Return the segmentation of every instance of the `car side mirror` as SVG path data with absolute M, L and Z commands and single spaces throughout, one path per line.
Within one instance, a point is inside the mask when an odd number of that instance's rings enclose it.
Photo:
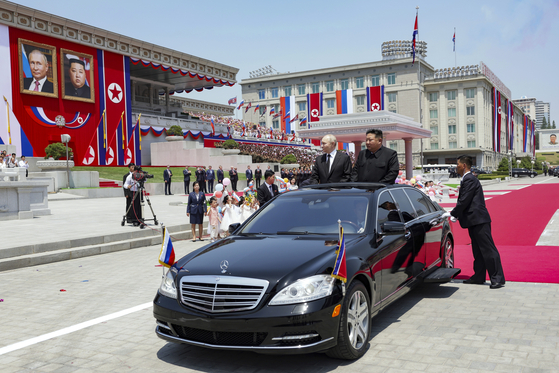
M 239 223 L 233 223 L 235 224 L 230 224 L 228 230 L 230 234 L 234 234 L 232 233 L 234 232 L 242 225 Z
M 382 224 L 381 223 L 382 234 L 385 235 L 396 235 L 405 234 L 406 232 L 406 228 L 405 223 L 401 222 L 392 221 L 388 221 Z

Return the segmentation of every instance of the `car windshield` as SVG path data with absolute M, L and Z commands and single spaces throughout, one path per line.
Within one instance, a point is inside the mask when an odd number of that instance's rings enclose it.
M 367 196 L 340 194 L 307 194 L 291 193 L 275 199 L 268 205 L 251 221 L 242 229 L 241 234 L 278 234 L 282 235 L 297 234 L 338 234 L 338 219 L 342 222 L 345 234 L 363 233 L 366 226 L 368 213 L 369 200 Z

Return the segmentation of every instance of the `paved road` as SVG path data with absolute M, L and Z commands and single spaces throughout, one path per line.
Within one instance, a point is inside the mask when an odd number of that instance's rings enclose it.
M 150 246 L 136 249 L 9 271 L 0 273 L 0 359 L 0 372 L 264 372 L 347 372 L 559 372 L 559 284 L 508 283 L 505 288 L 494 291 L 485 286 L 466 285 L 456 282 L 440 285 L 423 285 L 405 296 L 373 320 L 370 348 L 363 358 L 354 362 L 332 360 L 321 354 L 277 357 L 250 353 L 216 351 L 182 345 L 169 344 L 155 337 L 151 303 L 159 285 L 162 269 L 156 266 L 159 246 Z M 174 245 L 179 257 L 203 245 L 181 240 Z M 529 182 L 557 182 L 542 178 L 523 179 L 509 183 L 511 190 Z M 503 190 L 507 184 L 502 183 L 485 189 Z

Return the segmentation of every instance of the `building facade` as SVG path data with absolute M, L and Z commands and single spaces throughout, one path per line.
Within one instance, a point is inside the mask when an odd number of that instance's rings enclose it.
M 543 119 L 545 118 L 548 125 L 551 125 L 550 120 L 550 103 L 548 103 L 541 101 L 536 101 L 535 107 L 537 124 L 537 128 L 540 129 L 543 123 Z
M 467 154 L 472 156 L 477 166 L 487 169 L 495 169 L 502 158 L 509 155 L 510 147 L 516 156 L 524 155 L 524 136 L 532 136 L 523 132 L 524 112 L 517 104 L 507 105 L 506 109 L 512 109 L 513 129 L 512 145 L 508 135 L 505 102 L 510 102 L 511 92 L 484 63 L 456 68 L 436 69 L 425 61 L 423 54 L 413 64 L 409 53 L 392 52 L 402 50 L 396 42 L 384 42 L 382 52 L 384 58 L 380 61 L 291 73 L 270 75 L 247 79 L 241 82 L 244 104 L 250 103 L 252 108 L 258 106 L 258 110 L 243 111 L 243 120 L 278 129 L 281 125 L 281 120 L 269 114 L 272 107 L 277 114 L 281 107 L 281 101 L 288 99 L 295 107 L 295 112 L 291 109 L 290 118 L 298 116 L 299 120 L 292 123 L 290 129 L 297 131 L 302 118 L 307 118 L 307 94 L 322 93 L 322 116 L 338 115 L 339 109 L 340 92 L 344 90 L 350 103 L 346 106 L 356 113 L 371 111 L 367 104 L 367 87 L 383 86 L 384 110 L 408 116 L 421 123 L 423 128 L 432 130 L 432 138 L 424 140 L 413 140 L 414 165 L 427 164 L 454 164 L 458 155 Z M 494 152 L 494 117 L 492 93 L 494 88 L 499 91 L 503 103 L 498 147 Z M 403 162 L 404 140 L 391 140 L 384 145 L 396 150 Z M 391 43 L 397 48 L 385 47 Z M 531 152 L 532 148 L 527 148 L 525 152 Z

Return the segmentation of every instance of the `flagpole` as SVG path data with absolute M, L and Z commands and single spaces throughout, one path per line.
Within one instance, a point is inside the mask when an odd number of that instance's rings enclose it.
M 140 122 L 141 117 L 141 113 L 140 112 L 138 119 L 139 138 L 139 149 L 141 152 L 141 146 L 142 138 Z
M 160 224 L 162 228 L 162 245 L 166 244 L 165 243 L 165 232 L 166 228 L 162 222 L 160 222 Z M 165 266 L 161 265 L 162 269 L 162 277 L 164 280 L 165 276 Z
M 422 109 L 421 88 L 421 74 L 420 70 L 421 62 L 421 53 L 417 53 L 417 49 L 416 51 L 418 58 L 418 89 L 419 111 L 419 122 L 422 128 L 423 127 L 422 114 Z M 421 138 L 420 140 L 420 157 L 421 171 L 423 174 L 423 143 Z M 419 44 L 419 24 L 417 30 L 417 44 Z M 419 6 L 416 6 L 416 19 L 418 19 L 418 14 Z
M 453 46 L 455 57 L 455 69 L 457 66 L 457 60 L 456 56 L 455 43 L 455 37 L 456 29 L 454 26 L 454 37 Z
M 10 119 L 10 110 L 9 103 L 5 96 L 4 95 L 4 99 L 6 103 L 7 111 L 7 121 L 8 127 L 9 145 L 13 144 L 12 143 L 11 140 L 11 136 Z

